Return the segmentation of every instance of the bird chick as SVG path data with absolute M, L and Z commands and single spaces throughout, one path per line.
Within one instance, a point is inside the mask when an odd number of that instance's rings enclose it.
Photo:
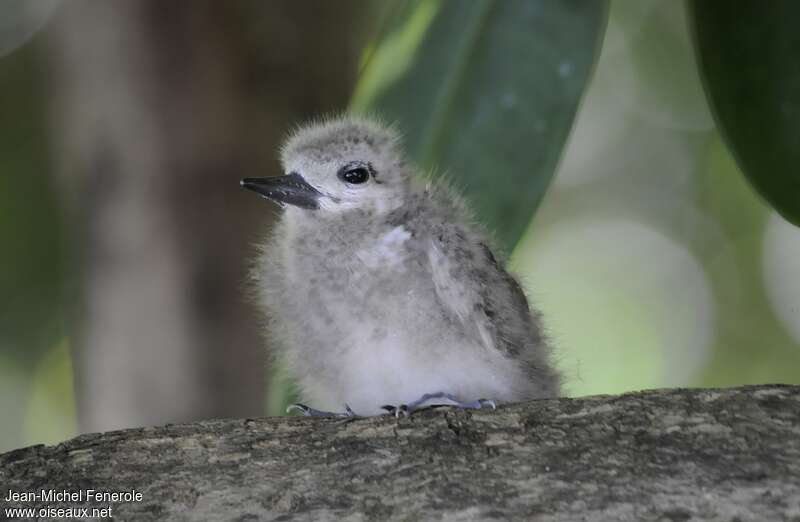
M 346 408 L 344 415 L 407 411 L 435 402 L 473 408 L 501 403 L 556 396 L 559 392 L 559 376 L 553 368 L 539 313 L 531 309 L 518 283 L 505 269 L 459 199 L 442 185 L 421 184 L 415 168 L 406 160 L 396 132 L 370 120 L 346 116 L 298 129 L 281 150 L 285 176 L 243 179 L 242 185 L 286 208 L 256 265 L 255 276 L 260 301 L 271 320 L 271 346 L 278 348 L 304 400 L 318 409 L 298 405 L 306 415 L 321 415 Z

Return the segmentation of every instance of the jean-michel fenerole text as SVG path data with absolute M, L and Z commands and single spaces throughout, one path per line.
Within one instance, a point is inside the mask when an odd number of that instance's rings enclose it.
M 107 503 L 110 502 L 138 502 L 142 501 L 143 497 L 141 492 L 135 490 L 125 491 L 104 491 L 89 489 L 73 491 L 50 489 L 43 489 L 36 491 L 16 491 L 8 490 L 3 500 L 7 502 L 99 502 Z

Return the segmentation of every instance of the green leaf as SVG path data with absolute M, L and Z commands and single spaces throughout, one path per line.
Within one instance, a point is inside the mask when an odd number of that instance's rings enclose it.
M 494 231 L 501 246 L 510 250 L 522 235 L 545 192 L 555 170 L 598 51 L 607 16 L 607 2 L 567 0 L 420 0 L 401 3 L 368 57 L 351 106 L 356 112 L 373 112 L 400 126 L 409 152 L 423 169 L 447 173 L 447 178 L 466 195 L 479 218 Z
M 797 27 L 800 16 L 800 2 L 793 0 L 743 0 L 720 2 L 689 0 L 689 4 L 699 66 L 708 98 L 718 125 L 741 169 L 755 189 L 788 221 L 800 226 L 800 32 Z

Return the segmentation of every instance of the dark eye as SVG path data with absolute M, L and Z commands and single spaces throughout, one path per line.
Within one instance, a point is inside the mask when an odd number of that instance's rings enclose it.
M 338 173 L 338 177 L 343 181 L 350 184 L 361 184 L 369 180 L 371 169 L 370 164 L 358 163 L 351 163 L 341 168 Z

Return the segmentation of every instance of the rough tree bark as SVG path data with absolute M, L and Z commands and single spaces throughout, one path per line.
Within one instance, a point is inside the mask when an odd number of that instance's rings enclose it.
M 221 420 L 84 435 L 53 447 L 35 446 L 0 455 L 1 493 L 54 489 L 74 492 L 87 489 L 142 492 L 142 501 L 111 503 L 114 517 L 125 520 L 332 520 L 432 520 L 700 520 L 731 521 L 800 520 L 800 386 L 769 385 L 722 390 L 661 390 L 611 396 L 535 401 L 488 411 L 460 411 L 442 408 L 399 419 L 388 417 L 345 420 L 277 417 L 258 419 Z M 16 505 L 74 507 L 80 504 L 39 502 Z M 110 505 L 96 502 L 81 504 L 92 508 Z M 0 501 L 4 509 L 16 503 Z

